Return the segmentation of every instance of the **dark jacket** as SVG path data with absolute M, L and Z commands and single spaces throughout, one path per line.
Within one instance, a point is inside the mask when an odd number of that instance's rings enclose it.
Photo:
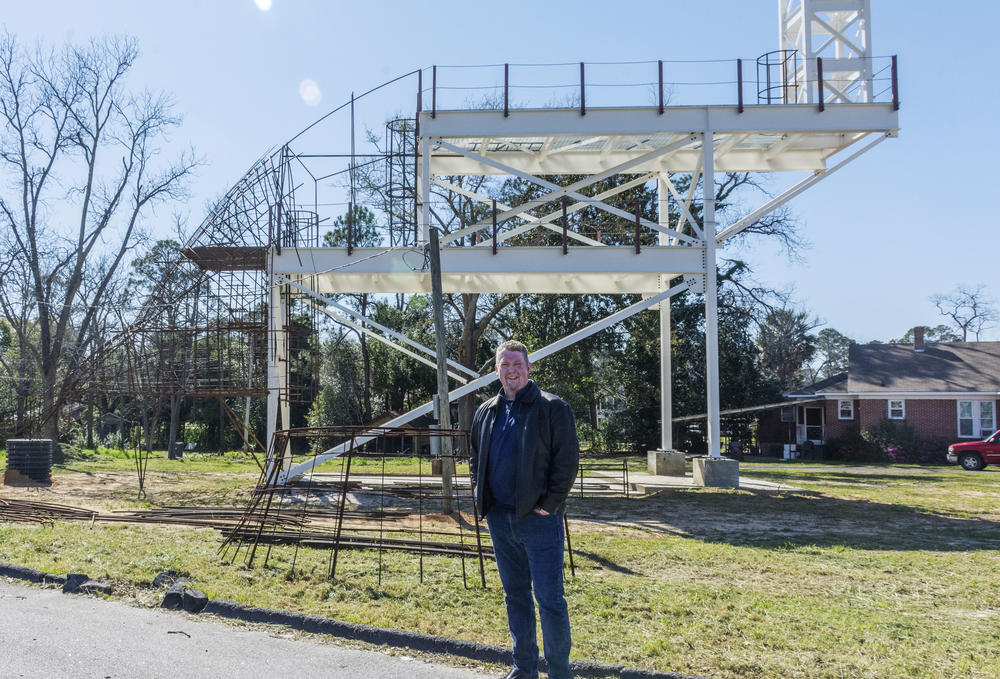
M 572 410 L 566 402 L 554 395 L 540 390 L 534 382 L 529 382 L 520 398 L 520 409 L 518 423 L 518 458 L 515 469 L 515 510 L 518 517 L 526 516 L 537 506 L 551 513 L 564 511 L 566 498 L 570 492 L 578 470 L 579 449 Z M 492 433 L 500 399 L 498 394 L 480 405 L 475 414 L 472 426 L 470 463 L 477 509 L 481 517 L 488 513 L 492 499 L 486 477 Z

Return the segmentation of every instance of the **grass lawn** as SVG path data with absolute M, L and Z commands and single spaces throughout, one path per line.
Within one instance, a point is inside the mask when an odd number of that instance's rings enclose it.
M 999 677 L 1000 660 L 1000 472 L 992 467 L 979 474 L 949 468 L 743 463 L 743 476 L 779 482 L 802 489 L 774 492 L 708 489 L 670 489 L 648 497 L 571 498 L 569 509 L 577 574 L 566 581 L 577 657 L 716 677 L 775 678 Z M 59 523 L 54 525 L 0 523 L 0 560 L 56 572 L 79 571 L 114 582 L 118 593 L 152 604 L 163 594 L 147 588 L 155 573 L 171 568 L 191 574 L 194 585 L 213 597 L 503 645 L 508 643 L 499 579 L 488 565 L 488 588 L 462 588 L 461 561 L 453 557 L 424 558 L 424 583 L 419 582 L 416 555 L 384 554 L 382 585 L 377 584 L 377 552 L 342 552 L 335 582 L 328 580 L 329 551 L 274 547 L 268 567 L 251 568 L 219 558 L 220 536 L 212 530 L 173 526 Z M 73 462 L 56 471 L 51 489 L 0 488 L 0 495 L 108 509 L 185 504 L 237 504 L 244 500 L 259 474 L 255 463 L 237 457 L 196 459 L 188 454 L 183 461 L 150 460 L 146 496 L 138 500 L 131 460 L 113 459 Z

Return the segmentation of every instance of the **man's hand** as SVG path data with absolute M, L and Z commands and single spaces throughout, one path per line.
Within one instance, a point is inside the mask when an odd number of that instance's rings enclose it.
M 547 511 L 539 507 L 535 507 L 537 508 L 534 508 L 534 512 L 540 515 L 544 516 L 548 516 L 550 513 Z

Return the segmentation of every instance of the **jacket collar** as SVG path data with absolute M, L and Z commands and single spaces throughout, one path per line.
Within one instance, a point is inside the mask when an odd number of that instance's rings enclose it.
M 535 382 L 529 379 L 527 383 L 517 395 L 515 400 L 520 403 L 530 404 L 537 398 L 541 391 Z M 502 400 L 506 400 L 502 386 L 498 393 L 490 404 L 491 408 L 496 407 Z

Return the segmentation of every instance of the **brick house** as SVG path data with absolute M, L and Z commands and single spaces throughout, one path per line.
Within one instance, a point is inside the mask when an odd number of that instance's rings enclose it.
M 774 452 L 785 443 L 802 444 L 807 441 L 819 446 L 848 432 L 875 428 L 883 419 L 905 423 L 920 436 L 975 440 L 984 438 L 995 430 L 1000 390 L 1000 342 L 968 342 L 924 343 L 922 328 L 914 331 L 914 344 L 858 344 L 850 347 L 848 371 L 788 394 L 782 406 L 759 413 L 757 438 L 762 448 Z

